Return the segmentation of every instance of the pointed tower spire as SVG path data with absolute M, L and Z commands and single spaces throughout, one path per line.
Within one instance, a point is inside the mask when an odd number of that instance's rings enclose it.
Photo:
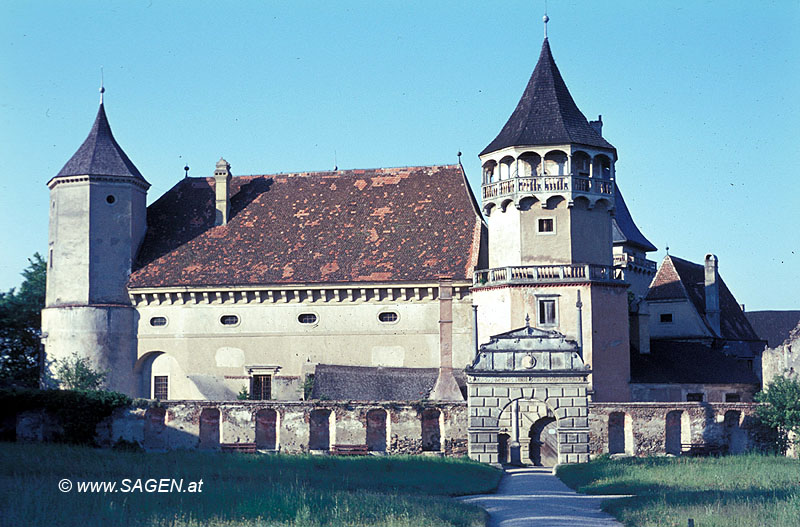
M 103 96 L 105 89 L 101 83 L 100 94 L 100 103 L 97 115 L 89 134 L 86 139 L 76 152 L 64 166 L 56 177 L 67 176 L 90 175 L 115 176 L 130 177 L 144 181 L 144 178 L 114 138 L 104 109 Z
M 496 138 L 479 155 L 514 146 L 570 144 L 578 144 L 609 149 L 615 149 L 589 123 L 574 101 L 554 61 L 548 39 L 545 37 L 537 64 L 516 108 Z M 550 19 L 545 15 L 545 21 Z

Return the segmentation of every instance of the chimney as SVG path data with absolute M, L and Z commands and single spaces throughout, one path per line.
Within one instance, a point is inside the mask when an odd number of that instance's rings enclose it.
M 708 323 L 717 336 L 720 336 L 720 311 L 719 288 L 718 258 L 712 254 L 707 254 L 705 258 L 705 278 L 704 282 L 705 290 L 705 303 L 706 319 Z
M 230 171 L 230 164 L 222 157 L 216 164 L 216 168 L 214 172 L 216 201 L 216 214 L 215 225 L 226 225 L 229 219 L 230 205 L 229 193 L 230 183 L 232 175 Z
M 452 315 L 453 294 L 452 279 L 441 279 L 438 287 L 440 312 L 439 321 L 440 347 L 440 360 L 438 376 L 434 387 L 429 396 L 431 400 L 448 401 L 464 401 L 463 396 L 453 374 L 452 359 L 453 316 Z
M 598 115 L 598 120 L 589 122 L 590 126 L 602 137 L 602 125 L 603 127 L 602 115 Z

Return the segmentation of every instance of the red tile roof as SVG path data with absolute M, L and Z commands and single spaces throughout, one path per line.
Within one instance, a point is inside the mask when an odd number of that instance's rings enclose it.
M 662 262 L 646 296 L 646 300 L 689 299 L 713 335 L 713 331 L 705 318 L 705 270 L 704 266 L 668 254 Z M 742 311 L 740 306 L 720 276 L 719 285 L 721 338 L 733 340 L 760 340 Z
M 139 253 L 137 268 L 130 277 L 129 287 L 208 286 L 405 281 L 434 281 L 442 277 L 468 280 L 485 252 L 485 227 L 460 165 L 451 165 L 233 177 L 231 181 L 231 218 L 227 225 L 215 226 L 214 178 L 185 178 L 148 208 L 148 230 Z

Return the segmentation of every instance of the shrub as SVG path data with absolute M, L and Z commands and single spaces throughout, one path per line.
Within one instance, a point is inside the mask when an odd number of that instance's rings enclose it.
M 756 401 L 763 403 L 757 410 L 757 415 L 764 424 L 778 431 L 778 446 L 783 453 L 789 443 L 790 431 L 796 437 L 800 436 L 800 381 L 785 377 L 776 377 L 764 390 L 756 395 Z
M 44 390 L 21 388 L 0 389 L 0 414 L 13 416 L 26 411 L 43 411 L 59 421 L 63 430 L 56 439 L 68 443 L 93 445 L 97 425 L 117 408 L 130 405 L 132 401 L 128 396 L 117 392 L 101 391 L 55 390 Z
M 103 371 L 98 371 L 92 368 L 88 358 L 80 357 L 75 351 L 71 356 L 60 361 L 56 361 L 56 369 L 58 378 L 61 386 L 69 390 L 97 390 L 101 388 L 105 382 L 108 373 Z

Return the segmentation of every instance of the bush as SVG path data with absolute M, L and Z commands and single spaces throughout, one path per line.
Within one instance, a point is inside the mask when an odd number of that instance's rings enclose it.
M 756 395 L 756 401 L 763 403 L 757 410 L 757 414 L 761 422 L 777 431 L 779 449 L 784 453 L 789 443 L 790 431 L 797 438 L 800 434 L 800 381 L 785 377 L 776 377 L 764 390 Z
M 92 368 L 88 358 L 80 357 L 75 351 L 71 356 L 60 361 L 56 361 L 56 369 L 59 383 L 64 388 L 71 390 L 99 390 L 105 382 L 108 372 L 98 371 Z
M 97 425 L 117 408 L 128 406 L 133 402 L 128 396 L 117 392 L 68 390 L 42 390 L 22 388 L 12 388 L 10 389 L 0 389 L 0 413 L 4 416 L 14 416 L 27 411 L 43 411 L 59 421 L 64 430 L 56 440 L 68 443 L 93 445 Z

